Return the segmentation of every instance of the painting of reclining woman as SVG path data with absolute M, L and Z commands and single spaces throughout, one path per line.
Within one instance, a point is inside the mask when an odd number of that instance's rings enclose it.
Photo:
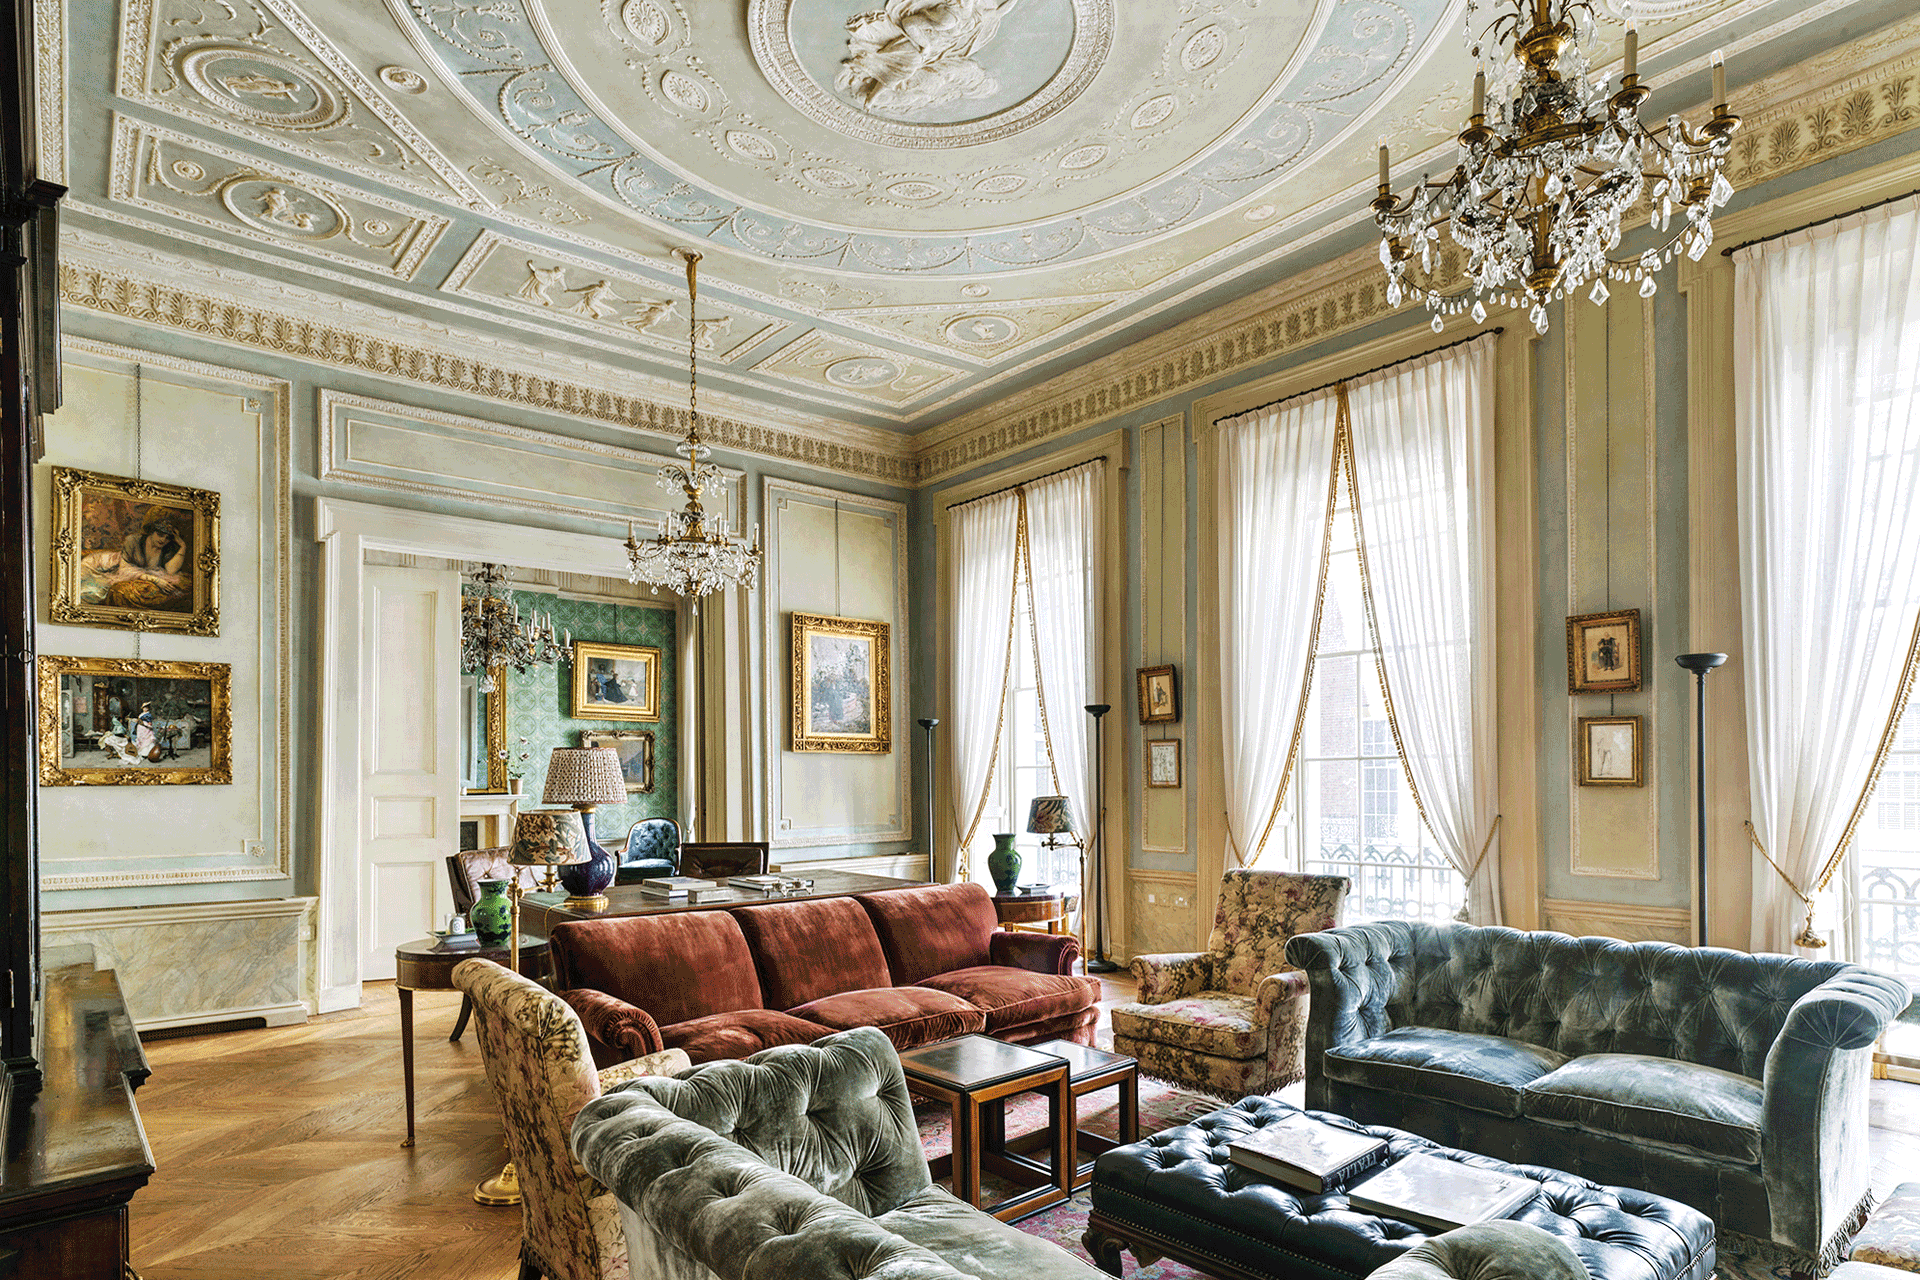
M 50 619 L 57 623 L 213 636 L 218 630 L 219 494 L 157 482 L 57 467 L 53 469 L 54 562 Z
M 41 785 L 230 784 L 230 669 L 226 664 L 44 656 L 40 659 Z

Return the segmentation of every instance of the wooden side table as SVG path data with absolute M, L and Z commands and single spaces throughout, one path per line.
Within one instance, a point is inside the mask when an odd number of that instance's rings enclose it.
M 903 1051 L 899 1056 L 909 1087 L 915 1092 L 950 1105 L 953 1119 L 953 1151 L 928 1163 L 935 1180 L 951 1173 L 953 1196 L 1009 1223 L 1067 1200 L 1074 1178 L 1072 1138 L 1076 1121 L 1070 1089 L 1070 1065 L 1061 1057 L 976 1034 Z M 1049 1121 L 1045 1135 L 1051 1159 L 1046 1165 L 1009 1150 L 994 1138 L 1001 1131 L 994 1125 L 1006 1097 L 1028 1091 L 1041 1093 L 1048 1099 Z M 982 1169 L 1011 1180 L 1023 1190 L 990 1206 L 982 1205 Z
M 1077 1190 L 1091 1183 L 1095 1159 L 1101 1153 L 1139 1140 L 1137 1059 L 1064 1040 L 1053 1040 L 1032 1045 L 1032 1049 L 1066 1059 L 1071 1067 L 1070 1092 L 1074 1100 L 1075 1117 L 1070 1123 L 1070 1149 L 1075 1170 L 1073 1186 Z M 1080 1097 L 1116 1085 L 1119 1091 L 1117 1123 L 1118 1141 L 1078 1128 L 1077 1114 Z
M 413 1147 L 415 1135 L 414 1058 L 413 1031 L 413 993 L 417 990 L 454 990 L 452 970 L 467 959 L 484 958 L 507 967 L 512 960 L 508 946 L 483 947 L 476 941 L 449 943 L 430 937 L 403 944 L 396 949 L 396 980 L 400 1006 L 407 1131 L 402 1147 Z M 548 940 L 521 934 L 519 973 L 537 981 L 546 980 L 550 966 Z
M 1068 915 L 1068 896 L 1063 892 L 1049 888 L 1039 891 L 992 895 L 998 922 L 1004 926 L 1056 933 L 1065 932 Z

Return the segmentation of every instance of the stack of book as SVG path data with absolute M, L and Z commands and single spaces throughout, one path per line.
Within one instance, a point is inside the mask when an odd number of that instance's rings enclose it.
M 1387 1159 L 1387 1142 L 1366 1134 L 1331 1125 L 1300 1112 L 1293 1112 L 1229 1145 L 1229 1158 L 1236 1164 L 1299 1189 L 1321 1195 L 1337 1190 L 1361 1174 L 1374 1168 Z
M 670 899 L 685 898 L 702 893 L 717 890 L 720 886 L 716 881 L 693 877 L 677 876 L 645 879 L 639 883 L 643 894 Z

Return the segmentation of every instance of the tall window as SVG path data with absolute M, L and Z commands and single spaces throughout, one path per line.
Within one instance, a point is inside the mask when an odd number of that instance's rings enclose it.
M 1434 843 L 1421 820 L 1398 755 L 1381 690 L 1375 651 L 1366 623 L 1354 530 L 1346 488 L 1342 486 L 1330 549 L 1327 586 L 1313 681 L 1290 807 L 1297 816 L 1297 843 L 1306 872 L 1349 876 L 1354 881 L 1346 909 L 1349 922 L 1396 918 L 1441 921 L 1451 919 L 1463 900 L 1464 882 Z
M 1002 742 L 982 830 L 987 833 L 1013 832 L 1022 858 L 1021 883 L 1042 883 L 1066 886 L 1077 886 L 1080 872 L 1077 847 L 1058 843 L 1051 853 L 1046 849 L 1044 836 L 1028 833 L 1025 828 L 1032 799 L 1056 793 L 1039 707 L 1039 686 L 1030 644 L 1022 643 L 1030 633 L 1030 613 L 1024 592 L 1016 605 L 1017 640 L 1010 677 Z M 1050 714 L 1085 716 L 1080 706 L 1063 709 L 1050 707 Z

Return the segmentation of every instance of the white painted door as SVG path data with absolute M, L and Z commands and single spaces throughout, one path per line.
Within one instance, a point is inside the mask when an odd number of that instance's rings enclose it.
M 395 946 L 422 937 L 452 910 L 444 858 L 457 850 L 461 775 L 459 753 L 459 578 L 454 571 L 371 566 L 365 568 L 363 655 L 360 964 L 362 980 L 393 979 Z

